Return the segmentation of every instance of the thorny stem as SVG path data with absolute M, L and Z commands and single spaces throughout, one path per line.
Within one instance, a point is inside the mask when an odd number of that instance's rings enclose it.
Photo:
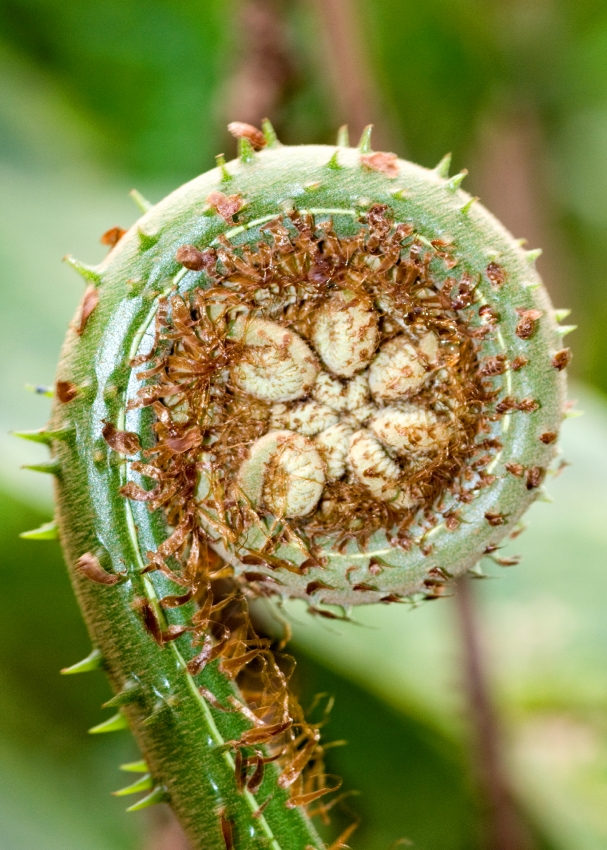
M 458 583 L 455 595 L 462 648 L 463 675 L 471 727 L 471 745 L 473 764 L 485 807 L 485 825 L 484 846 L 489 850 L 531 850 L 532 845 L 528 831 L 522 821 L 513 797 L 501 750 L 501 738 L 499 722 L 491 696 L 480 630 L 471 579 L 463 577 Z
M 188 375 L 208 377 L 208 351 L 216 342 L 206 331 L 187 350 L 186 371 L 181 360 L 134 372 L 165 338 L 157 357 L 170 357 L 180 339 L 194 335 L 192 322 L 207 317 L 204 298 L 215 298 L 223 276 L 237 286 L 224 297 L 253 299 L 263 269 L 281 276 L 282 289 L 309 268 L 316 298 L 334 297 L 318 290 L 338 273 L 353 276 L 372 244 L 383 250 L 362 268 L 364 285 L 399 295 L 393 308 L 404 315 L 409 291 L 423 284 L 424 304 L 413 315 L 423 328 L 436 322 L 427 301 L 437 297 L 437 314 L 450 313 L 449 335 L 465 324 L 468 354 L 449 386 L 461 393 L 463 376 L 500 376 L 508 356 L 513 366 L 495 393 L 505 393 L 490 420 L 476 413 L 484 438 L 473 446 L 482 454 L 464 483 L 447 475 L 447 484 L 463 497 L 459 510 L 425 531 L 423 546 L 396 547 L 382 536 L 393 524 L 389 513 L 376 542 L 363 541 L 363 552 L 341 552 L 337 541 L 301 562 L 302 550 L 277 564 L 274 555 L 261 550 L 234 566 L 249 584 L 271 579 L 280 567 L 280 595 L 316 596 L 310 612 L 335 617 L 318 605 L 367 602 L 367 594 L 391 603 L 416 591 L 431 550 L 438 564 L 444 552 L 454 575 L 461 574 L 485 552 L 492 551 L 531 501 L 554 452 L 564 393 L 561 371 L 569 360 L 554 315 L 527 253 L 479 206 L 473 207 L 443 166 L 431 173 L 383 152 L 369 156 L 345 145 L 284 148 L 274 143 L 257 155 L 243 144 L 240 160 L 206 173 L 147 213 L 102 266 L 93 268 L 73 260 L 74 268 L 98 286 L 95 315 L 79 310 L 80 331 L 70 330 L 63 352 L 52 419 L 44 439 L 52 441 L 59 531 L 79 601 L 120 705 L 156 783 L 155 798 L 168 796 L 193 845 L 201 850 L 232 849 L 258 850 L 271 844 L 289 850 L 320 846 L 320 840 L 302 808 L 326 792 L 320 750 L 309 771 L 310 786 L 300 770 L 318 736 L 288 701 L 289 729 L 279 722 L 260 732 L 248 713 L 226 709 L 226 700 L 239 699 L 231 674 L 266 650 L 264 645 L 238 655 L 250 639 L 244 605 L 222 615 L 221 630 L 209 633 L 213 603 L 211 576 L 220 580 L 203 525 L 193 524 L 190 508 L 200 438 L 198 408 L 206 397 Z M 468 611 L 469 677 L 481 733 L 478 737 L 495 835 L 490 850 L 522 850 L 522 839 L 500 840 L 512 832 L 509 797 L 494 748 L 494 724 L 483 689 L 476 637 Z M 308 743 L 292 737 L 285 777 L 300 783 L 301 795 L 287 790 L 278 764 L 264 774 L 263 813 L 251 808 L 252 793 L 222 742 L 246 756 L 257 739 L 289 733 L 293 725 L 311 730 Z M 243 708 L 265 708 L 265 695 L 287 694 L 281 669 L 272 666 L 273 678 L 256 683 L 257 667 L 243 681 Z M 175 419 L 162 403 L 155 420 L 145 407 L 164 396 L 178 402 L 181 381 L 189 404 Z M 162 611 L 157 600 L 175 600 L 175 584 L 203 590 L 202 608 L 188 600 Z M 362 554 L 377 585 L 351 580 L 350 559 Z M 179 258 L 188 240 L 196 272 L 209 265 L 210 280 L 202 287 Z M 233 538 L 259 521 L 243 508 L 225 528 Z M 155 304 L 159 320 L 152 350 L 137 351 Z M 426 566 L 425 595 L 438 595 L 445 575 Z M 284 198 L 293 198 L 304 180 L 311 201 L 284 214 Z M 180 489 L 169 516 L 147 508 L 160 494 L 170 501 Z M 231 223 L 218 207 L 236 203 L 245 214 Z M 472 308 L 469 268 L 478 278 L 480 308 Z M 171 328 L 159 307 L 173 285 Z M 302 244 L 279 263 L 272 262 L 296 237 Z M 151 491 L 138 485 L 138 474 L 162 482 Z M 292 304 L 286 299 L 273 304 L 272 321 Z M 370 570 L 378 553 L 394 570 Z M 237 235 L 245 239 L 242 258 L 229 240 Z M 227 468 L 236 482 L 241 464 L 237 456 Z M 311 330 L 321 351 L 326 341 L 315 323 Z M 503 463 L 508 475 L 492 475 L 490 463 Z M 181 576 L 165 560 L 178 553 Z M 454 245 L 434 238 L 437 233 L 453 233 Z M 227 394 L 227 380 L 219 370 L 217 387 Z M 214 637 L 222 657 L 209 661 Z M 487 246 L 505 265 L 488 262 Z M 218 408 L 217 428 L 230 424 Z M 485 519 L 469 528 L 468 513 Z M 256 542 L 247 539 L 240 545 L 255 553 Z M 252 229 L 266 222 L 260 242 Z M 353 254 L 343 253 L 341 244 L 357 246 Z M 465 262 L 452 278 L 453 260 Z M 147 462 L 162 455 L 158 471 Z M 352 311 L 367 303 L 367 289 Z M 202 304 L 193 316 L 191 298 Z M 368 498 L 361 488 L 351 498 Z M 394 281 L 385 270 L 397 266 Z M 355 233 L 360 208 L 362 231 Z M 286 215 L 298 234 L 285 227 Z M 423 222 L 417 238 L 413 223 Z M 218 213 L 199 215 L 210 206 Z

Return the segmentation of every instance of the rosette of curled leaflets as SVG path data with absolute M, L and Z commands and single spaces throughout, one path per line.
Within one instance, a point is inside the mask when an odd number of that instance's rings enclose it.
M 370 128 L 353 149 L 342 131 L 337 146 L 281 146 L 267 121 L 262 132 L 246 125 L 230 125 L 239 142 L 239 158 L 198 177 L 149 209 L 127 233 L 115 228 L 103 236 L 112 249 L 97 267 L 69 260 L 89 282 L 59 364 L 52 421 L 33 437 L 49 443 L 56 482 L 59 535 L 95 650 L 68 673 L 103 666 L 112 684 L 117 714 L 94 731 L 130 726 L 141 749 L 143 777 L 124 790 L 147 792 L 132 808 L 169 800 L 194 848 L 321 848 L 312 818 L 326 817 L 338 780 L 325 776 L 319 727 L 307 720 L 288 687 L 288 665 L 249 617 L 249 600 L 303 598 L 314 614 L 345 618 L 353 605 L 436 597 L 516 528 L 521 515 L 541 490 L 564 413 L 564 370 L 570 358 L 558 320 L 533 265 L 538 252 L 525 250 L 488 211 L 460 188 L 465 172 L 448 177 L 448 157 L 431 171 L 371 149 Z

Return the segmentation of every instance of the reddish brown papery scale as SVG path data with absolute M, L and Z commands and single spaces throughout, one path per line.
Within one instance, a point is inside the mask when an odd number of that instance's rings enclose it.
M 267 141 L 262 131 L 255 127 L 247 123 L 241 122 L 231 122 L 228 126 L 228 131 L 236 138 L 243 138 L 248 140 L 254 148 L 261 149 L 266 146 Z
M 68 381 L 56 381 L 56 394 L 60 402 L 64 404 L 68 403 L 74 400 L 78 393 L 78 389 L 75 384 Z
M 80 336 L 84 331 L 87 322 L 89 318 L 98 305 L 99 297 L 99 293 L 96 287 L 91 284 L 85 291 L 82 302 L 80 320 L 77 328 L 77 332 Z
M 119 226 L 115 226 L 104 232 L 100 239 L 101 244 L 105 245 L 111 248 L 117 244 L 127 231 Z
M 571 361 L 572 355 L 570 348 L 565 348 L 560 350 L 555 353 L 552 359 L 552 363 L 553 367 L 560 371 L 567 367 Z

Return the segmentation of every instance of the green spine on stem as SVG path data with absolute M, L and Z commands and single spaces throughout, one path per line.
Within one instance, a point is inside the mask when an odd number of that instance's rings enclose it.
M 196 178 L 144 213 L 96 268 L 69 261 L 96 289 L 82 302 L 63 348 L 48 439 L 53 459 L 43 470 L 55 473 L 59 536 L 95 651 L 66 673 L 103 667 L 111 682 L 118 714 L 90 730 L 97 733 L 129 726 L 141 749 L 146 777 L 117 793 L 151 792 L 130 810 L 168 800 L 196 850 L 265 848 L 299 850 L 322 845 L 305 808 L 324 790 L 313 775 L 299 786 L 301 767 L 316 751 L 317 735 L 291 712 L 275 734 L 258 704 L 243 705 L 227 636 L 202 617 L 200 591 L 223 569 L 245 594 L 307 599 L 313 613 L 328 613 L 323 607 L 414 600 L 440 595 L 449 580 L 472 570 L 515 526 L 538 493 L 554 452 L 564 409 L 564 370 L 568 361 L 553 310 L 529 255 L 488 211 L 460 188 L 465 172 L 448 179 L 449 155 L 432 171 L 372 149 L 369 127 L 355 149 L 342 128 L 337 146 L 280 146 L 266 121 L 263 133 L 238 124 L 240 157 Z M 282 761 L 266 764 L 260 784 L 251 775 L 284 734 L 292 747 Z M 221 567 L 200 566 L 197 546 L 205 547 Z M 227 419 L 239 427 L 230 438 Z

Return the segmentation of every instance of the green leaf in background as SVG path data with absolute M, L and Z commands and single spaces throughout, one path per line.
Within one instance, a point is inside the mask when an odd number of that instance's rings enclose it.
M 529 529 L 498 554 L 523 553 L 522 565 L 503 569 L 486 560 L 483 565 L 492 578 L 475 583 L 494 685 L 507 732 L 507 754 L 520 797 L 556 848 L 607 848 L 607 619 L 604 614 L 607 589 L 607 404 L 601 396 L 576 386 L 572 390 L 586 416 L 564 424 L 562 457 L 572 464 L 559 477 L 546 483 L 554 503 L 537 502 L 528 514 Z M 294 620 L 295 646 L 379 696 L 396 709 L 435 719 L 445 733 L 466 740 L 465 710 L 455 612 L 449 599 L 410 610 L 402 606 L 372 606 L 354 611 L 354 623 L 326 624 L 304 616 L 301 603 L 288 604 Z
M 0 32 L 38 67 L 43 67 L 94 127 L 96 150 L 109 162 L 114 161 L 131 173 L 159 176 L 169 173 L 177 179 L 186 179 L 212 161 L 217 130 L 214 91 L 220 81 L 220 58 L 226 51 L 228 33 L 222 24 L 230 4 L 209 0 L 204 3 L 137 0 L 106 0 L 101 15 L 98 3 L 69 0 L 59 3 L 47 0 L 9 0 L 0 8 Z
M 344 789 L 359 793 L 345 800 L 343 810 L 331 813 L 343 830 L 358 816 L 361 823 L 347 844 L 367 850 L 385 850 L 401 839 L 407 838 L 417 850 L 471 850 L 478 845 L 478 812 L 462 746 L 432 724 L 429 719 L 410 711 L 393 709 L 367 691 L 363 685 L 357 685 L 322 664 L 299 652 L 296 682 L 302 688 L 305 704 L 316 694 L 326 693 L 336 699 L 323 737 L 326 742 L 339 741 L 346 744 L 327 750 L 327 772 L 344 777 Z
M 132 740 L 124 733 L 102 743 L 92 743 L 85 729 L 102 716 L 99 705 L 109 697 L 109 689 L 101 672 L 60 679 L 59 669 L 85 655 L 90 645 L 74 599 L 57 542 L 21 540 L 18 535 L 25 525 L 39 525 L 42 514 L 0 491 L 0 515 L 2 519 L 0 535 L 0 581 L 3 603 L 3 633 L 0 649 L 0 839 L 1 850 L 72 850 L 130 850 L 136 846 L 139 825 L 113 816 L 105 798 L 115 780 L 117 764 L 137 754 Z

